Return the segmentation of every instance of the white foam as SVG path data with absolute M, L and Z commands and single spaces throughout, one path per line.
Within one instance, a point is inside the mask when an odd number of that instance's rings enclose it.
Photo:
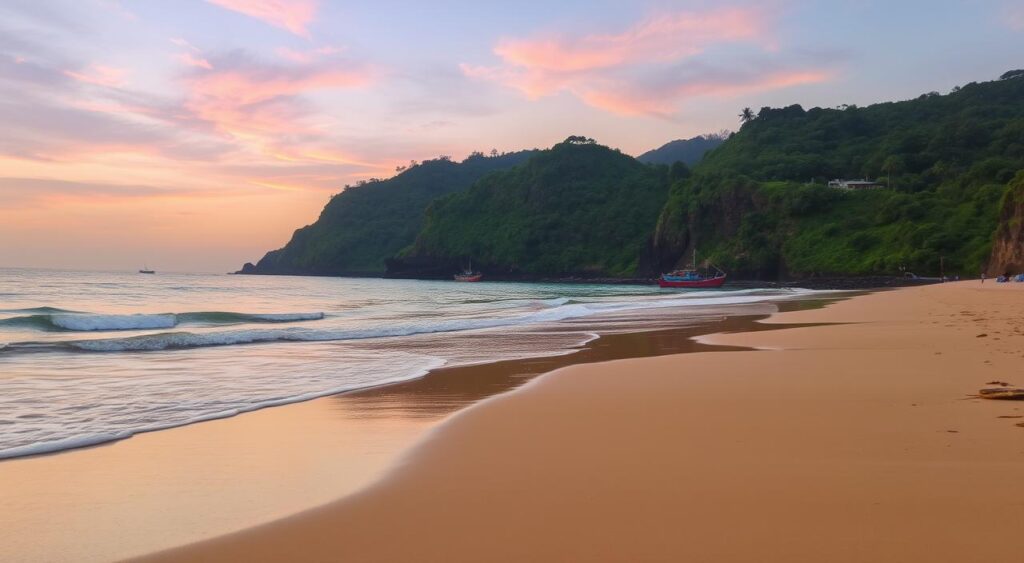
M 386 326 L 375 328 L 342 330 L 291 328 L 269 330 L 255 329 L 199 333 L 184 332 L 164 333 L 121 338 L 68 341 L 67 345 L 81 350 L 98 352 L 149 351 L 285 341 L 305 342 L 337 341 L 389 337 L 398 337 L 443 332 L 452 332 L 560 321 L 605 313 L 658 308 L 745 304 L 805 295 L 810 290 L 794 290 L 781 293 L 752 290 L 731 292 L 698 292 L 669 298 L 643 299 L 628 301 L 573 303 L 515 316 L 447 320 Z
M 446 360 L 435 357 L 416 356 L 409 359 L 416 365 L 407 364 L 407 370 L 398 370 L 398 374 L 388 378 L 375 379 L 370 383 L 350 383 L 316 391 L 304 392 L 287 396 L 249 402 L 240 402 L 228 409 L 211 407 L 221 402 L 211 400 L 208 412 L 194 412 L 191 416 L 166 420 L 162 418 L 167 414 L 154 411 L 132 415 L 124 423 L 130 427 L 114 431 L 101 431 L 54 439 L 46 439 L 23 445 L 0 449 L 0 460 L 59 452 L 65 450 L 88 447 L 128 438 L 138 434 L 162 430 L 218 419 L 227 418 L 265 408 L 306 401 L 336 394 L 386 385 L 419 378 L 444 365 Z
M 171 328 L 177 325 L 177 317 L 173 314 L 139 314 L 117 315 L 69 314 L 52 314 L 49 319 L 55 326 L 69 330 L 88 331 L 158 329 Z
M 324 312 L 318 312 L 314 313 L 293 313 L 271 314 L 253 314 L 247 315 L 250 319 L 276 322 L 302 321 L 307 320 L 320 320 L 324 318 Z

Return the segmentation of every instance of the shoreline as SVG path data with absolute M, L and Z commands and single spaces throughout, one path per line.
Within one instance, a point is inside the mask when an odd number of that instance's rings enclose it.
M 425 367 L 414 375 L 385 381 L 369 386 L 338 390 L 332 390 L 272 401 L 243 410 L 212 414 L 192 420 L 157 425 L 116 435 L 110 434 L 85 438 L 71 438 L 54 442 L 30 444 L 0 451 L 0 464 L 7 461 L 37 458 L 109 445 L 138 436 L 180 428 L 213 421 L 227 419 L 270 408 L 275 408 L 342 395 L 360 396 L 364 394 L 371 395 L 379 389 L 412 384 L 436 374 L 459 373 L 465 369 L 480 366 L 504 365 L 508 363 L 533 362 L 546 359 L 568 358 L 568 361 L 557 360 L 542 363 L 552 369 L 589 360 L 579 359 L 581 352 L 585 358 L 592 342 L 603 337 L 593 331 L 587 339 L 576 346 L 556 353 L 497 360 L 488 360 L 460 366 L 447 366 Z M 761 303 L 771 304 L 779 310 L 786 310 L 808 306 L 815 307 L 821 304 L 846 297 L 841 295 L 794 299 L 780 298 L 776 301 L 767 300 Z M 688 333 L 692 325 L 685 325 L 681 328 L 664 329 L 652 327 L 629 332 L 642 333 L 682 330 Z M 760 315 L 749 310 L 720 316 L 740 319 Z M 725 310 L 741 311 L 751 305 L 725 305 Z M 702 332 L 710 322 L 705 318 L 698 323 Z M 702 314 L 700 309 L 694 309 L 688 313 Z M 389 348 L 382 344 L 382 352 Z M 536 372 L 531 375 L 538 375 L 544 372 Z M 586 322 L 587 317 L 583 317 L 581 321 Z M 584 328 L 583 333 L 591 332 Z
M 767 317 L 767 310 L 808 308 L 846 295 L 728 307 L 726 312 L 682 328 L 606 334 L 566 354 L 434 369 L 420 378 L 371 387 L 155 432 L 142 433 L 127 439 L 71 450 L 0 461 L 0 482 L 17 485 L 6 498 L 14 509 L 0 516 L 0 522 L 15 538 L 0 548 L 0 560 L 108 560 L 143 554 L 283 518 L 352 494 L 376 480 L 420 437 L 457 410 L 519 386 L 538 375 L 574 363 L 604 361 L 608 359 L 724 349 L 701 344 L 692 338 L 701 333 L 776 328 L 752 323 L 754 319 Z M 130 536 L 125 537 L 114 522 L 132 522 Z M 91 514 L 87 522 L 74 515 Z
M 1024 308 L 1014 287 L 964 282 L 865 294 L 818 310 L 779 313 L 761 323 L 780 329 L 701 337 L 704 344 L 757 348 L 753 351 L 685 354 L 577 365 L 550 372 L 513 391 L 474 404 L 433 429 L 380 481 L 345 499 L 270 524 L 144 558 L 155 561 L 245 559 L 462 560 L 585 559 L 589 560 L 834 561 L 1015 561 L 1019 554 L 1008 538 L 1024 524 L 1024 494 L 1012 487 L 1024 468 L 1021 430 L 1006 418 L 1024 416 L 1018 403 L 964 398 L 990 381 L 1015 372 L 1024 353 Z
M 869 276 L 825 276 L 786 280 L 748 280 L 738 279 L 729 281 L 729 288 L 793 288 L 823 290 L 863 290 L 867 291 L 901 287 L 913 287 L 941 283 L 938 277 L 915 277 L 876 275 Z M 657 278 L 575 277 L 563 277 L 555 278 L 539 276 L 531 276 L 517 277 L 486 275 L 482 282 L 516 283 L 568 284 L 635 285 L 657 285 Z M 450 277 L 419 277 L 404 275 L 389 275 L 385 273 L 349 273 L 327 274 L 291 272 L 244 272 L 240 270 L 224 274 L 226 275 L 314 277 L 330 277 L 364 279 L 386 279 L 420 281 L 452 281 Z

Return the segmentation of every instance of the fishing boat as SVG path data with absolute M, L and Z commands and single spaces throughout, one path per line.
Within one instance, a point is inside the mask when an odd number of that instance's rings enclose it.
M 716 271 L 713 273 L 708 270 L 701 272 L 696 265 L 696 250 L 695 248 L 692 266 L 687 269 L 677 270 L 661 275 L 658 281 L 660 287 L 665 288 L 717 288 L 722 286 L 726 280 L 727 274 L 717 267 L 709 264 Z
M 153 270 L 149 269 L 147 264 L 147 266 L 144 266 L 144 268 L 137 271 L 141 274 L 156 274 L 155 270 Z
M 454 275 L 454 280 L 458 282 L 479 282 L 482 278 L 482 273 L 473 271 L 471 261 L 470 259 L 469 265 L 462 273 Z

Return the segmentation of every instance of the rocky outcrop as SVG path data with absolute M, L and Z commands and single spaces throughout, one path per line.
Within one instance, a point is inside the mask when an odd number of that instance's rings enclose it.
M 1003 199 L 998 225 L 994 238 L 992 250 L 988 264 L 987 273 L 991 276 L 1024 273 L 1024 171 L 1020 171 L 1009 185 Z

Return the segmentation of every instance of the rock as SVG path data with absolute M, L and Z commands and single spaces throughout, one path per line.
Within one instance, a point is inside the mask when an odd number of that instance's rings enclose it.
M 1006 400 L 1024 400 L 1024 389 L 1016 388 L 987 388 L 980 390 L 978 396 L 985 399 Z

